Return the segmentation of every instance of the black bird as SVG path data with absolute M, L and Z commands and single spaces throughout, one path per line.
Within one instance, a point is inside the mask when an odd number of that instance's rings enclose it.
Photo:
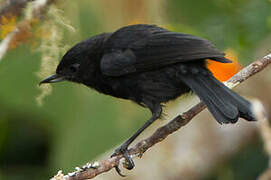
M 216 49 L 212 43 L 204 39 L 187 34 L 173 32 L 155 25 L 149 25 L 139 24 L 124 27 L 112 33 L 103 33 L 90 38 L 77 44 L 68 51 L 63 57 L 56 70 L 56 74 L 40 82 L 40 84 L 58 82 L 65 80 L 78 83 L 81 83 L 102 93 L 116 97 L 130 100 L 137 103 L 141 106 L 146 107 L 152 112 L 152 116 L 143 126 L 118 148 L 112 156 L 122 153 L 128 162 L 128 169 L 132 169 L 134 164 L 128 153 L 127 148 L 141 132 L 161 116 L 162 110 L 162 104 L 175 99 L 180 96 L 191 91 L 197 94 L 206 105 L 218 123 L 236 123 L 239 117 L 241 117 L 249 121 L 255 120 L 251 110 L 251 104 L 246 100 L 228 88 L 216 79 L 206 67 L 206 58 L 223 63 L 230 63 L 231 61 L 225 58 L 225 54 Z

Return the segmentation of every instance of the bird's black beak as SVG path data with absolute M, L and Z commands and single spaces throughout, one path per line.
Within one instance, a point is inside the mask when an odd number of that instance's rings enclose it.
M 40 85 L 46 83 L 53 83 L 60 82 L 65 80 L 65 77 L 57 74 L 55 74 L 43 80 L 38 84 Z

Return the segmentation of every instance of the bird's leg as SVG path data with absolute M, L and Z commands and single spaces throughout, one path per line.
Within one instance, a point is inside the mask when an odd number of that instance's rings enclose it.
M 129 154 L 128 150 L 128 146 L 139 136 L 142 132 L 156 120 L 159 118 L 162 112 L 162 108 L 161 105 L 157 105 L 156 107 L 155 105 L 152 111 L 152 117 L 140 128 L 126 141 L 118 148 L 115 151 L 111 156 L 112 157 L 117 156 L 115 155 L 123 154 L 125 159 L 127 163 L 127 167 L 125 167 L 129 170 L 133 169 L 134 165 L 135 166 L 133 161 Z M 119 175 L 123 176 L 120 172 L 120 170 L 117 166 L 116 169 L 119 174 Z

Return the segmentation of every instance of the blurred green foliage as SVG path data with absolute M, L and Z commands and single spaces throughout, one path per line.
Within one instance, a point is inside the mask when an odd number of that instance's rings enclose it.
M 53 93 L 45 98 L 43 107 L 38 107 L 35 99 L 40 92 L 37 87 L 40 79 L 35 75 L 39 68 L 41 56 L 32 46 L 23 44 L 18 48 L 10 51 L 0 63 L 0 80 L 1 84 L 0 95 L 0 179 L 42 179 L 39 177 L 49 177 L 56 173 L 57 169 L 69 170 L 73 167 L 80 165 L 122 142 L 145 121 L 149 115 L 147 111 L 127 101 L 120 100 L 100 94 L 83 86 L 70 83 L 62 83 L 54 86 Z M 219 0 L 199 1 L 183 0 L 167 0 L 165 9 L 166 23 L 175 30 L 202 36 L 214 42 L 220 49 L 233 48 L 238 52 L 243 63 L 253 60 L 260 45 L 270 36 L 271 20 L 271 2 L 266 0 Z M 62 44 L 71 45 L 94 34 L 106 31 L 104 21 L 97 15 L 94 7 L 87 1 L 70 1 L 63 6 L 65 17 L 69 19 L 77 31 L 73 33 L 67 32 Z M 262 154 L 255 157 L 257 162 L 263 167 L 266 163 L 263 157 L 263 152 L 258 150 L 262 147 L 258 145 L 251 147 L 251 151 L 245 155 L 252 158 L 256 154 Z M 21 164 L 6 163 L 14 157 L 14 153 L 9 148 L 17 152 L 21 158 Z M 246 160 L 238 157 L 228 169 L 235 169 L 237 164 Z M 240 165 L 244 173 L 253 172 Z M 114 14 L 108 13 L 112 19 L 114 25 Z M 35 168 L 36 175 L 29 173 Z M 26 159 L 37 159 L 26 163 Z M 257 175 L 258 171 L 252 173 Z M 35 149 L 39 149 L 35 154 Z
M 196 32 L 196 34 L 206 38 L 214 42 L 220 49 L 232 48 L 240 54 L 240 58 L 243 63 L 251 61 L 255 58 L 254 54 L 259 45 L 270 33 L 271 28 L 270 24 L 271 10 L 270 1 L 266 0 L 261 0 L 257 1 L 251 0 L 214 0 L 204 1 L 176 0 L 172 0 L 167 7 L 167 11 L 169 14 L 169 18 L 172 23 L 177 25 L 179 31 L 182 31 L 182 26 L 189 27 L 187 32 L 190 33 L 190 29 Z

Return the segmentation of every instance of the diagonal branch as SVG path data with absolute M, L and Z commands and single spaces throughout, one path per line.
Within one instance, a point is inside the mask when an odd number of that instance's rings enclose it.
M 0 9 L 0 28 L 5 25 L 1 22 L 5 19 L 8 19 L 12 17 L 16 17 L 22 14 L 23 10 L 29 5 L 28 11 L 25 16 L 16 25 L 3 39 L 0 43 L 0 62 L 6 53 L 14 42 L 19 43 L 24 40 L 19 38 L 19 37 L 24 35 L 28 33 L 27 32 L 31 30 L 30 28 L 32 28 L 37 20 L 42 18 L 40 17 L 46 13 L 46 7 L 55 2 L 57 0 L 13 0 L 15 1 L 11 1 L 2 9 Z M 31 7 L 30 6 L 30 2 L 31 4 L 32 2 Z
M 32 1 L 34 0 L 15 0 L 9 1 L 7 0 L 3 7 L 1 8 L 0 9 L 0 17 L 4 16 L 8 17 L 6 16 L 17 16 L 21 15 L 21 14 L 23 10 L 23 8 L 25 8 L 28 2 Z M 0 25 L 1 23 L 1 18 L 0 20 Z
M 196 105 L 186 112 L 174 118 L 172 121 L 156 130 L 151 136 L 141 141 L 129 150 L 130 155 L 133 157 L 141 157 L 144 152 L 156 144 L 162 141 L 169 135 L 173 133 L 191 121 L 193 117 L 199 113 L 207 107 L 201 102 Z M 118 155 L 118 156 L 111 158 L 98 162 L 92 164 L 88 163 L 81 168 L 77 167 L 75 172 L 69 173 L 67 175 L 63 175 L 61 170 L 58 173 L 52 180 L 80 180 L 91 179 L 102 173 L 106 172 L 110 170 L 119 164 L 123 159 L 123 155 Z M 248 66 L 243 69 L 229 80 L 225 83 L 229 88 L 233 88 L 252 76 L 261 71 L 271 63 L 271 53 L 261 59 L 254 62 Z

